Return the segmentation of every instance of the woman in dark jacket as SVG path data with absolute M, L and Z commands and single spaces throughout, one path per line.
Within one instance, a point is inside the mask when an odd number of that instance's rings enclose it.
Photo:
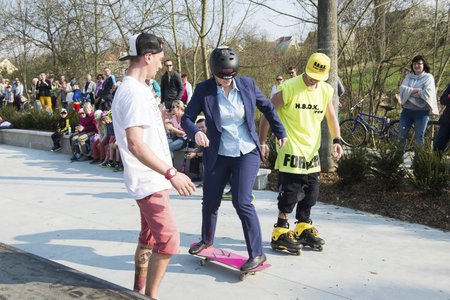
M 440 98 L 440 103 L 445 106 L 445 108 L 439 120 L 440 127 L 434 143 L 434 150 L 439 151 L 444 151 L 447 147 L 449 143 L 450 137 L 450 85 L 449 83 L 446 89 Z
M 182 118 L 182 126 L 190 138 L 194 139 L 197 145 L 204 147 L 203 156 L 203 163 L 205 168 L 204 177 L 202 211 L 202 240 L 194 245 L 189 250 L 189 254 L 196 254 L 213 244 L 219 209 L 224 188 L 231 175 L 232 197 L 232 202 L 241 221 L 249 257 L 248 261 L 241 267 L 242 271 L 252 270 L 265 262 L 266 258 L 263 252 L 262 236 L 258 217 L 255 208 L 252 203 L 252 188 L 259 169 L 261 154 L 260 145 L 254 120 L 257 108 L 263 113 L 271 125 L 272 130 L 279 140 L 279 145 L 283 146 L 287 139 L 285 130 L 278 117 L 272 104 L 262 93 L 252 78 L 237 75 L 239 65 L 237 53 L 231 48 L 222 46 L 213 50 L 210 56 L 210 67 L 213 74 L 212 78 L 198 84 Z M 196 118 L 203 111 L 207 128 L 206 134 L 200 131 L 195 124 Z

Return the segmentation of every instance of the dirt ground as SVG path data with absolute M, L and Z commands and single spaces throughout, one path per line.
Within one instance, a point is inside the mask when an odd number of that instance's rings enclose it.
M 334 173 L 322 173 L 320 177 L 320 192 L 319 201 L 325 203 L 332 204 L 364 211 L 397 219 L 413 223 L 417 223 L 440 229 L 446 231 L 450 231 L 450 189 L 447 189 L 440 197 L 429 197 L 407 183 L 403 184 L 401 187 L 390 191 L 386 191 L 382 188 L 381 183 L 368 179 L 370 181 L 348 187 L 344 187 L 340 184 L 338 176 Z M 268 183 L 270 190 L 277 190 L 277 172 L 274 171 L 269 176 Z

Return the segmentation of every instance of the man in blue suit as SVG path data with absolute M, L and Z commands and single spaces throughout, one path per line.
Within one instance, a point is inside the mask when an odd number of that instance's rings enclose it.
M 212 51 L 209 62 L 213 77 L 198 84 L 182 119 L 181 124 L 190 138 L 194 138 L 197 144 L 204 147 L 203 162 L 205 170 L 204 176 L 202 212 L 202 240 L 189 249 L 189 253 L 196 254 L 213 244 L 219 208 L 224 188 L 231 176 L 232 196 L 232 202 L 242 223 L 249 259 L 241 268 L 242 271 L 252 270 L 262 264 L 267 259 L 263 252 L 261 230 L 259 220 L 252 202 L 252 189 L 259 168 L 261 156 L 261 150 L 254 120 L 256 108 L 260 110 L 269 122 L 273 132 L 279 140 L 279 144 L 282 148 L 287 140 L 284 128 L 271 103 L 262 93 L 250 77 L 236 77 L 239 65 L 238 56 L 232 48 L 221 46 Z M 200 112 L 204 112 L 207 128 L 207 135 L 200 131 L 194 123 Z

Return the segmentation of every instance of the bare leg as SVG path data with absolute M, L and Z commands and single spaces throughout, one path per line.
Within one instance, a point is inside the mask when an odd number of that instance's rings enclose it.
M 278 218 L 286 220 L 288 219 L 289 213 L 286 213 L 279 211 Z
M 115 153 L 113 145 L 115 144 L 111 143 L 109 145 L 109 160 L 111 160 L 111 162 L 114 158 L 114 151 Z
M 135 274 L 134 287 L 133 289 L 139 293 L 144 294 L 145 292 L 149 261 L 152 254 L 152 248 L 149 246 L 141 244 L 138 244 L 136 249 L 135 256 Z
M 116 155 L 115 159 L 116 157 L 116 162 L 119 163 L 121 161 L 120 154 L 118 147 L 116 147 Z
M 171 257 L 171 255 L 158 253 L 153 253 L 150 260 L 149 265 L 150 270 L 147 276 L 147 280 L 145 294 L 146 295 L 153 299 L 157 299 L 158 294 L 158 290 L 162 279 L 165 273 Z

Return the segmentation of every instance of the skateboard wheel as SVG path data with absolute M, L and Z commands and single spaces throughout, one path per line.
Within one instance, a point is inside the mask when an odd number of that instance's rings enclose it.
M 199 261 L 199 265 L 202 266 L 204 266 L 206 263 L 207 262 L 206 259 L 200 259 Z
M 247 277 L 247 273 L 241 273 L 239 277 L 240 281 L 245 281 L 243 280 Z
M 301 251 L 299 250 L 296 252 L 295 253 L 296 256 L 300 256 L 301 255 Z

